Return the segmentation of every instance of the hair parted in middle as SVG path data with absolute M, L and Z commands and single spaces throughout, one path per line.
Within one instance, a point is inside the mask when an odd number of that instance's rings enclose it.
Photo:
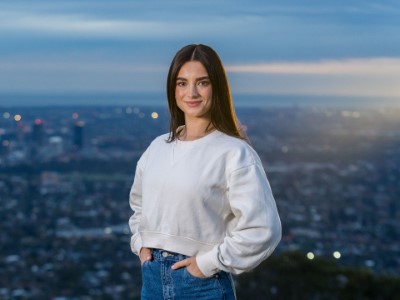
M 186 62 L 193 61 L 198 61 L 204 66 L 208 74 L 212 88 L 212 98 L 210 111 L 211 123 L 216 129 L 228 135 L 247 140 L 239 128 L 233 106 L 230 89 L 224 67 L 217 53 L 211 47 L 200 44 L 192 44 L 184 47 L 177 52 L 171 63 L 168 74 L 167 83 L 167 95 L 170 114 L 170 135 L 168 141 L 169 143 L 177 139 L 178 133 L 177 131 L 178 127 L 185 124 L 184 114 L 181 109 L 177 106 L 175 95 L 176 81 L 178 74 L 181 68 Z

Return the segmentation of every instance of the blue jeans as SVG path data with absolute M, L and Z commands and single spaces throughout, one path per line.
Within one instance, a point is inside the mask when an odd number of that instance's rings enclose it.
M 197 278 L 190 274 L 185 267 L 172 271 L 171 266 L 175 263 L 189 257 L 184 255 L 165 251 L 157 249 L 153 249 L 153 260 L 144 262 L 142 266 L 142 283 L 141 300 L 189 300 L 235 300 L 235 291 L 231 275 L 223 270 L 209 278 Z

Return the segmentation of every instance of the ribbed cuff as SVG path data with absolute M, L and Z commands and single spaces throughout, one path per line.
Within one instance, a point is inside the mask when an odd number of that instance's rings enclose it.
M 200 270 L 206 277 L 210 277 L 216 273 L 220 271 L 213 262 L 213 250 L 208 252 L 207 252 L 196 256 L 196 261 L 198 266 Z

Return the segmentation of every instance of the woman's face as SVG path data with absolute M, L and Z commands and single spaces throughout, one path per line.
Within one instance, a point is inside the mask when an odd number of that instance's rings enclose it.
M 210 110 L 212 98 L 212 86 L 207 72 L 203 64 L 197 61 L 189 61 L 184 64 L 179 71 L 176 81 L 175 93 L 175 97 L 177 105 L 183 112 L 186 120 L 192 118 L 205 118 L 210 119 Z

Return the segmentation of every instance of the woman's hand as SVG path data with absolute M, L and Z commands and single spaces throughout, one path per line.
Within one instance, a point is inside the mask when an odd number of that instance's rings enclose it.
M 188 272 L 195 277 L 204 278 L 206 277 L 201 271 L 198 267 L 195 257 L 191 257 L 186 259 L 185 259 L 178 262 L 174 264 L 171 268 L 175 270 L 184 267 L 186 267 Z
M 141 264 L 142 266 L 145 261 L 149 261 L 152 260 L 152 250 L 150 248 L 142 247 L 140 250 L 139 258 L 140 258 Z

